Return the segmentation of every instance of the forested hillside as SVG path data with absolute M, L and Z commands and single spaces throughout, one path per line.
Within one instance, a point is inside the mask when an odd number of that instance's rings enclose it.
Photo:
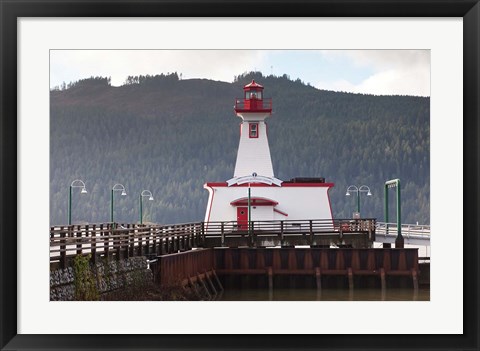
M 232 178 L 238 145 L 240 120 L 233 113 L 234 99 L 242 96 L 242 87 L 253 79 L 265 86 L 265 97 L 272 97 L 274 112 L 268 123 L 269 140 L 275 176 L 283 180 L 295 177 L 322 177 L 336 185 L 330 192 L 334 218 L 349 218 L 356 207 L 356 195 L 348 197 L 344 195 L 349 185 L 368 185 L 373 193 L 372 197 L 361 196 L 362 216 L 383 219 L 383 185 L 386 180 L 400 178 L 402 185 L 402 222 L 428 224 L 430 219 L 429 190 L 430 155 L 429 136 L 430 98 L 399 96 L 375 96 L 318 90 L 299 81 L 290 81 L 287 76 L 263 76 L 259 73 L 242 74 L 232 84 L 201 79 L 180 80 L 176 73 L 156 76 L 129 77 L 122 87 L 112 87 L 108 78 L 85 79 L 51 91 L 50 223 L 67 224 L 69 184 L 76 178 L 86 182 L 88 194 L 80 194 L 79 188 L 73 191 L 73 222 L 106 223 L 110 217 L 110 190 L 115 183 L 124 184 L 128 196 L 115 195 L 115 220 L 121 222 L 137 222 L 139 218 L 139 194 L 145 189 L 152 191 L 155 201 L 144 200 L 144 220 L 159 223 L 173 223 L 203 220 L 208 196 L 202 185 L 208 181 L 225 181 Z M 394 197 L 392 192 L 391 220 L 395 219 Z

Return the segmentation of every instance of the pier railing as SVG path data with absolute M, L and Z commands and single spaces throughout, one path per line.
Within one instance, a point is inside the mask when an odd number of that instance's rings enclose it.
M 220 247 L 298 245 L 328 245 L 333 241 L 341 243 L 350 238 L 361 238 L 363 243 L 374 241 L 375 229 L 375 219 L 368 219 L 322 220 L 311 220 L 253 221 L 249 224 L 242 222 L 230 221 L 222 222 L 203 222 L 167 225 L 148 225 L 111 223 L 63 226 L 51 226 L 50 231 L 50 262 L 59 262 L 61 267 L 66 267 L 71 258 L 79 254 L 91 254 L 93 263 L 98 257 L 113 258 L 117 259 L 137 256 L 156 256 L 203 247 Z
M 202 233 L 202 223 L 179 224 L 162 226 L 158 225 L 149 225 L 105 223 L 101 224 L 58 226 L 50 227 L 50 262 L 58 261 L 62 267 L 67 266 L 70 258 L 79 254 L 91 254 L 94 262 L 99 256 L 108 258 L 113 257 L 117 259 L 136 256 L 147 256 L 188 250 L 197 245 Z
M 405 242 L 405 244 L 416 245 L 420 245 L 429 246 L 430 244 L 431 232 L 430 225 L 414 224 L 402 224 L 401 228 L 401 232 Z M 377 222 L 376 227 L 376 241 L 386 243 L 394 243 L 398 232 L 397 224 L 393 223 Z
M 289 242 L 292 245 L 314 245 L 320 241 L 324 244 L 330 244 L 331 239 L 335 238 L 342 239 L 353 234 L 369 234 L 369 239 L 373 241 L 375 232 L 375 219 L 341 219 L 337 220 L 323 219 L 317 219 L 315 220 L 291 220 L 269 221 L 251 221 L 249 226 L 245 221 L 245 223 L 233 221 L 225 222 L 213 222 L 205 223 L 205 230 L 204 241 L 207 247 L 218 246 L 226 247 L 251 246 L 271 246 L 284 245 Z M 243 240 L 246 238 L 250 240 Z

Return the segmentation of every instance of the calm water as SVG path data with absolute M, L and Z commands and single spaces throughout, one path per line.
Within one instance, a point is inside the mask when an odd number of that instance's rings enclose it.
M 383 294 L 381 289 L 355 289 L 351 292 L 347 289 L 322 289 L 320 293 L 315 289 L 274 289 L 272 294 L 266 289 L 248 289 L 232 290 L 228 288 L 218 300 L 225 301 L 317 301 L 410 301 L 430 301 L 430 288 L 420 288 L 417 293 L 412 289 L 403 289 L 397 288 L 395 289 L 387 289 Z

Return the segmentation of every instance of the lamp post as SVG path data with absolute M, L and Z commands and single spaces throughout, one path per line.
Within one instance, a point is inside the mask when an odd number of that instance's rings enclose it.
M 251 182 L 249 182 L 248 185 L 248 232 L 250 235 L 251 231 L 251 188 L 250 186 Z M 253 171 L 252 176 L 252 177 L 254 181 L 258 173 L 254 172 Z
M 154 199 L 152 193 L 148 190 L 143 190 L 139 197 L 140 215 L 140 224 L 143 224 L 143 197 L 148 196 L 149 196 L 149 201 L 153 201 Z
M 404 248 L 404 239 L 402 234 L 401 225 L 401 190 L 400 179 L 393 179 L 385 182 L 384 192 L 385 196 L 384 198 L 385 208 L 385 216 L 386 230 L 388 234 L 389 218 L 389 214 L 388 205 L 389 203 L 388 198 L 388 188 L 396 188 L 396 193 L 397 225 L 397 236 L 395 242 L 395 248 Z
M 68 217 L 68 224 L 71 225 L 72 223 L 72 188 L 82 188 L 81 193 L 82 194 L 86 194 L 87 192 L 85 184 L 82 180 L 76 179 L 71 184 L 69 188 L 69 198 Z
M 358 187 L 354 185 L 350 185 L 347 189 L 346 196 L 350 196 L 351 194 L 351 192 L 356 192 L 357 196 L 357 212 L 360 216 L 360 193 L 363 192 L 367 192 L 367 196 L 372 196 L 372 194 L 369 187 L 365 185 Z
M 118 184 L 118 183 L 114 185 L 111 190 L 111 213 L 110 220 L 113 225 L 114 219 L 114 192 L 117 191 L 122 191 L 121 194 L 122 196 L 126 196 L 127 194 L 125 188 L 122 184 Z

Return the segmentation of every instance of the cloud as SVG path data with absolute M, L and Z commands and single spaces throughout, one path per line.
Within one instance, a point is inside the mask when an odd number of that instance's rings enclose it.
M 261 64 L 265 56 L 264 52 L 253 50 L 53 50 L 51 56 L 51 86 L 60 85 L 64 80 L 66 83 L 92 76 L 112 77 L 112 85 L 122 85 L 128 76 L 149 75 L 172 72 L 182 73 L 184 78 L 205 78 L 233 82 L 235 71 L 237 74 L 247 71 L 253 70 Z
M 341 58 L 348 59 L 352 65 L 360 69 L 371 69 L 374 73 L 356 83 L 346 78 L 340 78 L 336 80 L 328 81 L 319 81 L 315 86 L 321 89 L 380 95 L 407 95 L 430 96 L 430 50 L 359 50 L 339 51 L 333 50 L 331 51 L 322 51 L 322 55 L 328 60 L 337 60 Z
M 371 76 L 355 87 L 357 92 L 367 92 L 378 95 L 384 94 L 399 95 L 405 95 L 430 96 L 430 78 L 429 73 L 422 69 L 413 68 L 409 70 L 393 69 L 382 71 Z
M 430 50 L 350 50 L 346 51 L 346 55 L 352 59 L 354 63 L 360 66 L 366 66 L 373 65 L 379 68 L 387 68 L 396 67 L 400 69 L 413 66 L 429 68 L 430 62 Z
M 316 83 L 315 85 L 318 89 L 329 90 L 345 92 L 355 92 L 356 88 L 354 84 L 353 84 L 347 80 L 343 79 L 339 79 L 341 80 L 329 81 L 330 82 L 325 81 L 321 81 Z
M 172 72 L 182 73 L 182 79 L 203 78 L 229 82 L 233 81 L 235 75 L 263 68 L 265 74 L 272 73 L 274 65 L 277 75 L 287 74 L 294 78 L 299 77 L 306 82 L 310 82 L 318 88 L 330 90 L 382 95 L 411 95 L 430 96 L 430 50 L 422 50 L 277 50 L 51 50 L 51 87 L 59 86 L 64 82 L 68 83 L 93 76 L 111 77 L 111 83 L 115 86 L 122 85 L 128 76 L 149 75 Z

